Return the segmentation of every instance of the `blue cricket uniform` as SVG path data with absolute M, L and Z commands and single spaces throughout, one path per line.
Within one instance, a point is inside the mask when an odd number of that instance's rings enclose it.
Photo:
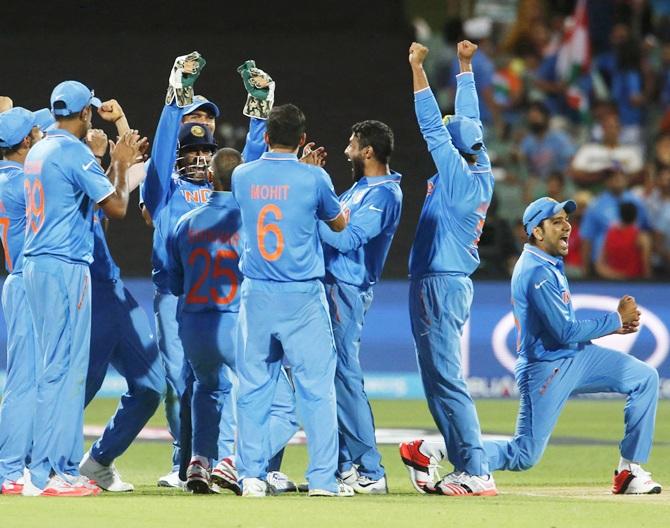
M 570 298 L 570 293 L 561 258 L 552 257 L 535 246 L 526 245 L 515 267 L 512 278 L 512 292 L 513 310 L 517 326 L 517 347 L 518 359 L 515 374 L 521 400 L 515 435 L 511 441 L 485 441 L 484 445 L 491 470 L 505 469 L 515 471 L 528 469 L 537 463 L 545 449 L 562 408 L 572 394 L 603 392 L 622 393 L 628 395 L 624 412 L 625 432 L 620 446 L 621 456 L 639 463 L 646 463 L 651 448 L 658 394 L 659 379 L 656 370 L 645 363 L 631 356 L 591 344 L 591 340 L 610 334 L 621 327 L 621 319 L 616 311 L 591 320 L 577 320 Z
M 259 160 L 238 166 L 233 173 L 233 194 L 241 209 L 243 241 L 240 268 L 245 278 L 242 287 L 238 344 L 236 360 L 239 382 L 238 411 L 238 467 L 239 478 L 265 478 L 271 445 L 270 430 L 270 412 L 283 357 L 292 369 L 298 405 L 308 439 L 309 465 L 307 473 L 310 488 L 337 491 L 337 424 L 334 379 L 336 356 L 322 279 L 324 275 L 324 260 L 317 228 L 318 219 L 328 221 L 338 217 L 341 209 L 328 175 L 323 169 L 300 163 L 295 154 L 267 152 Z
M 52 470 L 61 475 L 77 475 L 83 451 L 83 411 L 91 332 L 91 291 L 89 266 L 93 259 L 93 207 L 114 193 L 114 189 L 88 147 L 66 130 L 57 129 L 30 149 L 25 164 L 26 228 L 24 274 L 26 293 L 41 352 L 37 383 L 36 422 L 39 426 L 39 434 L 34 434 L 32 458 L 30 464 L 32 483 L 43 489 Z
M 127 449 L 156 410 L 166 389 L 165 373 L 159 354 L 157 345 L 146 314 L 123 283 L 119 268 L 111 256 L 106 240 L 103 222 L 104 214 L 102 210 L 94 212 L 94 260 L 90 267 L 92 290 L 92 316 L 90 354 L 86 386 L 85 405 L 89 404 L 101 387 L 110 364 L 125 378 L 128 388 L 101 437 L 91 446 L 91 456 L 100 464 L 109 465 Z
M 33 437 L 33 425 L 37 388 L 36 368 L 39 354 L 29 306 L 26 298 L 23 274 L 23 251 L 26 222 L 26 204 L 24 194 L 24 179 L 23 166 L 18 163 L 0 160 L 0 232 L 4 254 L 5 268 L 9 274 L 4 283 L 2 294 L 2 306 L 7 328 L 7 365 L 5 386 L 0 407 L 0 483 L 5 479 L 15 481 L 22 477 L 26 459 L 30 454 Z
M 411 324 L 423 383 L 430 411 L 445 440 L 448 456 L 456 471 L 464 471 L 472 475 L 487 475 L 488 471 L 486 456 L 482 446 L 480 428 L 475 407 L 462 374 L 460 358 L 460 338 L 472 304 L 473 288 L 469 275 L 480 265 L 477 245 L 485 220 L 486 212 L 492 197 L 494 181 L 489 158 L 484 145 L 477 155 L 475 164 L 469 165 L 454 146 L 449 132 L 442 122 L 439 108 L 429 87 L 415 94 L 415 109 L 419 125 L 438 172 L 428 180 L 427 194 L 421 213 L 409 261 L 411 281 L 409 303 Z M 462 73 L 457 76 L 456 113 L 474 120 L 481 126 L 473 73 Z
M 182 216 L 169 239 L 169 277 L 171 290 L 174 295 L 183 297 L 180 314 L 179 333 L 187 361 L 194 375 L 195 381 L 191 400 L 192 414 L 192 453 L 216 461 L 234 454 L 235 424 L 234 418 L 233 383 L 229 371 L 234 369 L 239 291 L 242 280 L 238 267 L 239 233 L 241 218 L 237 205 L 230 192 L 213 192 L 205 205 Z M 219 429 L 221 425 L 222 441 L 219 446 Z M 223 419 L 224 410 L 228 410 L 228 419 Z
M 400 174 L 393 172 L 385 176 L 362 178 L 340 197 L 341 206 L 349 210 L 350 220 L 346 230 L 335 233 L 323 223 L 319 223 L 319 232 L 323 243 L 326 271 L 326 290 L 337 353 L 337 363 L 335 381 L 340 442 L 339 472 L 343 473 L 351 469 L 352 464 L 357 464 L 359 473 L 376 481 L 385 475 L 376 443 L 373 417 L 364 387 L 364 378 L 359 358 L 361 337 L 365 316 L 373 298 L 373 286 L 379 279 L 395 232 L 399 223 L 402 205 L 402 192 L 400 186 Z

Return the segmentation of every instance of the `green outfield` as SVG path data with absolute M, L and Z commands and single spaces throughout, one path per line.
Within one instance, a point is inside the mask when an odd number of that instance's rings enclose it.
M 316 499 L 301 495 L 248 499 L 227 495 L 193 496 L 183 492 L 160 489 L 155 486 L 156 478 L 168 470 L 170 447 L 167 443 L 136 442 L 117 464 L 125 480 L 135 483 L 136 491 L 125 495 L 105 494 L 98 498 L 62 499 L 7 497 L 0 496 L 0 518 L 4 527 L 140 527 L 230 526 L 237 527 L 374 527 L 378 526 L 505 527 L 670 527 L 670 487 L 658 496 L 611 496 L 608 492 L 612 471 L 618 459 L 617 441 L 623 430 L 623 400 L 594 401 L 580 400 L 570 402 L 559 422 L 553 441 L 538 467 L 524 473 L 497 473 L 496 479 L 501 495 L 493 498 L 453 498 L 416 495 L 408 480 L 394 445 L 381 447 L 391 492 L 389 496 Z M 411 401 L 378 401 L 373 403 L 378 427 L 409 428 L 433 428 L 432 421 L 423 402 Z M 670 486 L 670 402 L 663 401 L 659 408 L 655 445 L 650 462 L 646 466 L 660 483 Z M 517 406 L 515 401 L 479 401 L 477 405 L 484 432 L 510 434 L 513 430 Z M 302 480 L 306 462 L 305 448 L 296 446 L 288 449 L 282 469 L 296 480 Z M 104 424 L 116 405 L 115 401 L 101 400 L 91 404 L 86 416 L 86 424 Z M 165 422 L 159 412 L 150 425 L 161 426 Z

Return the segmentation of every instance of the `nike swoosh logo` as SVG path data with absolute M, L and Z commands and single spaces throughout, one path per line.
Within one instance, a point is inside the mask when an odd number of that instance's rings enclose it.
M 88 170 L 95 162 L 96 161 L 92 160 L 86 164 L 83 164 L 82 166 L 83 170 Z
M 383 212 L 383 210 L 375 207 L 376 206 L 370 205 L 369 209 L 374 211 Z
M 534 285 L 535 288 L 538 289 L 546 282 L 549 280 L 547 279 L 546 279 L 542 281 L 541 282 Z

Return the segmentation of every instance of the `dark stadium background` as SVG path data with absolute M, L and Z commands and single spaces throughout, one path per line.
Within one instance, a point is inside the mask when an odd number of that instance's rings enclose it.
M 131 125 L 151 138 L 163 104 L 167 78 L 175 56 L 194 50 L 200 51 L 208 61 L 195 89 L 220 105 L 225 122 L 244 128 L 248 120 L 240 113 L 246 96 L 235 67 L 251 57 L 272 75 L 277 84 L 277 103 L 294 102 L 307 113 L 309 137 L 328 148 L 329 156 L 327 168 L 339 193 L 351 184 L 350 167 L 343 154 L 353 123 L 365 119 L 381 119 L 394 129 L 397 145 L 392 167 L 403 174 L 404 210 L 401 224 L 392 247 L 386 270 L 387 277 L 404 277 L 407 271 L 407 258 L 425 189 L 425 179 L 433 174 L 433 166 L 415 122 L 406 52 L 413 36 L 402 1 L 371 0 L 358 2 L 327 0 L 307 3 L 269 2 L 63 2 L 51 3 L 2 2 L 0 44 L 3 54 L 0 93 L 12 97 L 15 105 L 35 109 L 48 106 L 51 89 L 61 80 L 74 79 L 84 82 L 102 98 L 116 98 L 123 106 Z M 137 208 L 130 208 L 126 220 L 110 223 L 108 238 L 111 251 L 126 276 L 150 276 L 151 230 L 144 225 Z M 130 199 L 137 204 L 137 190 Z M 94 126 L 101 126 L 101 120 L 94 120 Z

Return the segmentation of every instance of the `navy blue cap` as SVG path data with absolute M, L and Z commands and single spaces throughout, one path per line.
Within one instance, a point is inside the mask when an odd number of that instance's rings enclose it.
M 481 148 L 483 143 L 483 133 L 481 128 L 477 122 L 470 118 L 459 115 L 444 116 L 443 121 L 452 138 L 453 144 L 459 151 L 470 154 L 477 154 Z
M 27 109 L 20 107 L 15 107 L 0 114 L 0 148 L 10 148 L 15 146 L 22 142 L 24 138 L 30 135 L 32 129 L 36 122 L 35 114 Z
M 210 101 L 205 97 L 201 95 L 195 95 L 192 103 L 183 109 L 183 115 L 189 114 L 199 109 L 207 111 L 214 115 L 215 118 L 217 118 L 221 115 L 219 109 L 216 104 Z
M 50 100 L 52 113 L 56 116 L 66 116 L 80 112 L 87 106 L 91 105 L 99 109 L 102 103 L 99 98 L 95 97 L 93 91 L 80 82 L 71 80 L 62 82 L 56 86 L 52 92 Z
M 212 134 L 208 128 L 201 124 L 197 123 L 187 123 L 180 126 L 178 140 L 178 148 L 180 151 L 184 149 L 191 150 L 204 147 L 213 151 L 217 150 L 218 146 L 214 140 Z
M 530 236 L 534 228 L 538 226 L 544 220 L 552 217 L 564 209 L 568 215 L 576 210 L 577 206 L 576 202 L 572 200 L 568 200 L 563 202 L 559 202 L 549 197 L 542 197 L 529 204 L 525 210 L 523 216 L 523 224 L 527 235 Z

